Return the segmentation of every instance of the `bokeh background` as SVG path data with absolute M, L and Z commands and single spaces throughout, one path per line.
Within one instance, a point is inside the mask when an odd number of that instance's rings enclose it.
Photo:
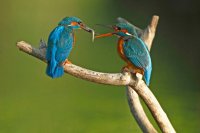
M 200 64 L 200 39 L 199 35 L 200 13 L 199 2 L 196 0 L 178 0 L 158 1 L 154 0 L 150 1 L 144 0 L 139 1 L 133 0 L 47 0 L 49 1 L 39 0 L 30 1 L 24 0 L 1 0 L 0 9 L 0 75 L 0 133 L 124 133 L 141 132 L 137 124 L 130 113 L 125 92 L 125 87 L 121 87 L 102 85 L 96 84 L 78 79 L 66 74 L 61 78 L 53 80 L 45 75 L 45 70 L 46 64 L 19 51 L 16 47 L 16 42 L 23 40 L 28 42 L 37 47 L 41 37 L 47 40 L 48 36 L 51 31 L 64 16 L 76 16 L 81 18 L 86 24 L 100 32 L 106 32 L 107 30 L 94 25 L 98 23 L 109 24 L 115 23 L 116 17 L 120 16 L 127 19 L 139 27 L 145 28 L 151 19 L 152 15 L 156 14 L 160 16 L 160 20 L 151 53 L 153 64 L 153 73 L 150 87 L 169 117 L 177 132 L 186 133 L 196 133 L 200 132 L 200 84 L 199 72 Z M 101 39 L 91 42 L 91 35 L 83 31 L 76 31 L 77 41 L 75 46 L 69 58 L 73 63 L 93 70 L 107 72 L 119 72 L 124 64 L 117 54 L 116 49 L 117 38 L 115 37 Z M 156 127 L 156 125 L 149 112 L 148 115 Z

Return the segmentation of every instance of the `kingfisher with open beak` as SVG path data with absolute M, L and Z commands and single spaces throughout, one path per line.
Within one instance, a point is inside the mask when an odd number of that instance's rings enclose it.
M 135 29 L 129 24 L 120 22 L 120 23 L 110 26 L 106 26 L 111 28 L 115 31 L 108 33 L 95 36 L 95 38 L 107 37 L 109 36 L 116 35 L 119 37 L 118 41 L 118 45 L 117 49 L 120 56 L 127 64 L 125 67 L 132 71 L 134 73 L 138 73 L 142 74 L 146 84 L 149 86 L 152 69 L 152 64 L 150 54 L 146 45 L 138 36 L 138 35 Z
M 48 44 L 46 54 L 47 65 L 46 72 L 47 75 L 53 78 L 57 78 L 62 76 L 64 74 L 64 70 L 63 65 L 65 65 L 67 63 L 71 63 L 68 59 L 68 57 L 72 49 L 75 42 L 75 38 L 74 31 L 76 29 L 82 29 L 88 32 L 92 33 L 94 39 L 94 30 L 86 26 L 79 18 L 75 17 L 67 17 L 65 18 L 59 22 L 58 26 L 50 33 L 48 40 Z

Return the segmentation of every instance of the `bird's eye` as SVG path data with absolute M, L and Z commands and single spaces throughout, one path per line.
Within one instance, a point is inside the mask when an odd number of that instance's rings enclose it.
M 76 23 L 80 24 L 79 25 L 83 23 L 80 21 Z
M 119 31 L 121 30 L 121 27 L 115 26 L 113 26 L 114 30 Z
M 121 30 L 121 27 L 117 27 L 117 30 Z

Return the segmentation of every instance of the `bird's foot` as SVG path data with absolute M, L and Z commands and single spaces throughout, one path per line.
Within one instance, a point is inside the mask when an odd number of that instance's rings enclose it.
M 128 69 L 125 65 L 121 70 L 122 73 L 127 72 L 129 72 L 129 67 Z
M 63 65 L 69 64 L 72 64 L 72 62 L 67 59 L 67 61 L 66 59 L 63 63 Z
M 135 73 L 133 69 L 128 65 L 126 66 L 124 66 L 121 70 L 121 72 L 126 72 Z

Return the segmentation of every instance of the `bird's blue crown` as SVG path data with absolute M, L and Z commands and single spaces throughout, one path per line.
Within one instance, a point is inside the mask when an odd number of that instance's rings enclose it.
M 117 23 L 115 26 L 121 29 L 126 29 L 128 32 L 129 33 L 135 36 L 137 36 L 136 30 L 130 25 L 129 24 L 120 22 L 121 23 Z M 124 32 L 121 32 L 117 33 L 118 35 L 123 36 L 127 36 L 129 35 L 122 33 Z
M 79 18 L 75 17 L 66 17 L 62 19 L 58 24 L 59 25 L 70 25 L 72 21 L 73 22 L 82 22 Z

